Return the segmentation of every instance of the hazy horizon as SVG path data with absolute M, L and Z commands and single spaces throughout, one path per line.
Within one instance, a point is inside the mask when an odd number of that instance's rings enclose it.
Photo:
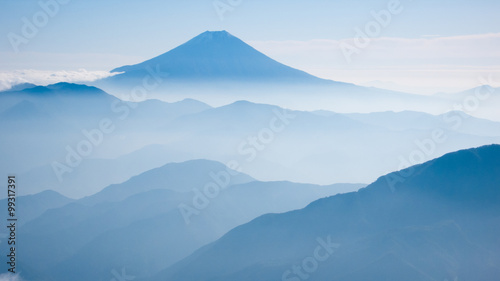
M 500 1 L 494 0 L 360 0 L 342 1 L 320 0 L 202 0 L 180 1 L 144 0 L 77 1 L 73 0 L 0 0 L 0 181 L 4 190 L 0 195 L 0 281 L 368 281 L 492 281 L 500 276 L 500 23 Z
M 25 28 L 26 20 L 33 23 L 32 17 L 44 9 L 36 0 L 18 2 L 2 2 L 0 33 L 5 34 L 0 41 L 0 90 L 19 82 L 29 82 L 46 85 L 56 81 L 79 82 L 100 78 L 113 68 L 143 61 L 168 51 L 207 30 L 226 30 L 278 61 L 321 78 L 425 95 L 442 92 L 459 92 L 487 83 L 494 87 L 500 86 L 500 54 L 497 47 L 500 41 L 500 32 L 494 12 L 500 8 L 497 1 L 464 1 L 457 5 L 451 1 L 396 1 L 393 12 L 388 17 L 380 11 L 387 11 L 388 1 L 358 1 L 350 3 L 325 1 L 309 1 L 305 12 L 303 3 L 297 1 L 289 2 L 235 1 L 233 6 L 224 6 L 225 1 L 212 1 L 198 0 L 194 3 L 177 3 L 161 1 L 147 1 L 140 4 L 127 0 L 100 6 L 92 2 L 62 1 L 55 12 L 33 32 Z M 115 16 L 112 23 L 104 21 L 106 13 L 110 13 L 119 2 L 121 15 Z M 345 43 L 359 50 L 347 59 L 341 45 Z M 354 39 L 360 36 L 359 30 L 368 35 L 369 43 L 354 44 Z M 77 25 L 79 33 L 70 40 L 57 40 L 68 35 Z M 295 21 L 297 17 L 307 17 L 309 21 Z M 369 25 L 378 20 L 379 28 Z M 23 35 L 23 29 L 34 34 Z M 148 17 L 138 11 L 148 11 Z M 16 35 L 26 39 L 11 39 Z M 425 10 L 426 17 L 418 16 Z M 147 33 L 140 26 L 147 26 Z M 121 36 L 125 29 L 128 36 Z

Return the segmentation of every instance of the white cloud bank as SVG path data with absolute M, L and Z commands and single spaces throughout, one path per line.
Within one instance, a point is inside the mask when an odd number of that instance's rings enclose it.
M 500 86 L 500 33 L 445 37 L 427 35 L 420 38 L 391 38 L 387 37 L 371 38 L 368 46 L 359 49 L 359 53 L 352 54 L 350 63 L 345 57 L 341 46 L 347 44 L 355 46 L 354 38 L 338 40 L 280 41 L 251 41 L 250 44 L 267 55 L 281 62 L 323 78 L 420 94 L 430 94 L 438 92 L 455 92 L 475 87 L 482 84 L 486 77 L 493 77 L 493 86 Z M 111 75 L 108 71 L 88 71 L 84 69 L 110 69 L 116 66 L 138 63 L 146 59 L 144 58 L 105 54 L 61 54 L 21 53 L 14 56 L 5 56 L 0 63 L 0 91 L 15 84 L 26 82 L 43 85 L 59 82 L 81 82 L 97 80 Z M 51 71 L 45 69 L 74 69 L 69 71 Z M 24 70 L 12 70 L 8 69 L 26 69 Z M 83 69 L 76 70 L 79 66 Z
M 0 90 L 6 90 L 17 84 L 24 83 L 32 83 L 38 85 L 46 85 L 61 82 L 71 82 L 76 83 L 93 81 L 114 75 L 107 71 L 89 71 L 82 69 L 71 71 L 60 70 L 58 71 L 26 69 L 28 70 L 0 71 Z

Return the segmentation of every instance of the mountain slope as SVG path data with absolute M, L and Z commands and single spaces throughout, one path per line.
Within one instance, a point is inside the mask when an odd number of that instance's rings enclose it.
M 19 91 L 30 88 L 36 87 L 37 85 L 30 83 L 21 83 L 14 85 L 10 88 L 5 91 Z
M 93 196 L 76 201 L 61 208 L 51 210 L 25 225 L 18 233 L 25 246 L 19 252 L 24 258 L 20 267 L 31 269 L 24 275 L 27 279 L 46 280 L 109 280 L 109 268 L 119 268 L 124 266 L 138 276 L 149 276 L 184 257 L 205 244 L 213 241 L 231 229 L 260 215 L 270 212 L 282 212 L 303 207 L 312 201 L 341 192 L 356 190 L 365 185 L 353 184 L 341 184 L 329 186 L 322 186 L 284 182 L 258 182 L 243 174 L 231 176 L 227 185 L 223 185 L 216 196 L 207 196 L 202 199 L 200 193 L 205 191 L 207 185 L 227 181 L 222 174 L 231 172 L 226 166 L 212 161 L 199 160 L 171 164 L 144 173 L 120 185 L 113 185 Z M 181 206 L 189 206 L 198 210 L 193 214 L 182 213 Z M 196 200 L 205 200 L 207 205 L 203 207 L 196 207 Z M 48 251 L 54 253 L 40 260 Z M 212 172 L 218 176 L 212 178 Z
M 152 169 L 130 179 L 123 183 L 110 185 L 101 191 L 91 196 L 82 199 L 78 202 L 88 205 L 93 205 L 98 203 L 120 201 L 132 195 L 151 190 L 158 189 L 166 189 L 178 192 L 189 192 L 194 188 L 202 187 L 208 183 L 213 182 L 219 173 L 230 175 L 234 174 L 234 176 L 229 177 L 227 185 L 239 184 L 254 181 L 250 176 L 229 169 L 221 163 L 207 160 L 192 160 L 180 163 L 170 163 L 158 168 Z M 190 176 L 196 173 L 196 177 Z
M 45 211 L 50 209 L 59 208 L 70 203 L 75 200 L 66 197 L 54 191 L 48 190 L 32 195 L 19 196 L 15 199 L 18 206 L 18 213 L 17 213 L 19 221 L 18 224 L 22 225 L 42 215 Z M 5 221 L 7 217 L 7 209 L 1 211 L 3 220 Z M 8 199 L 0 199 L 0 204 L 7 206 Z
M 45 114 L 38 109 L 34 103 L 27 101 L 22 101 L 10 108 L 0 114 L 0 118 L 5 121 L 13 121 L 18 120 L 29 119 L 46 118 L 48 114 Z
M 114 80 L 121 80 L 147 76 L 149 69 L 154 71 L 158 67 L 163 72 L 168 73 L 168 79 L 180 80 L 187 79 L 199 79 L 204 80 L 213 79 L 251 81 L 253 80 L 298 82 L 300 81 L 327 82 L 301 71 L 284 65 L 266 56 L 232 35 L 225 31 L 206 31 L 176 48 L 163 54 L 139 64 L 119 67 L 111 72 L 124 72 L 107 79 Z
M 500 123 L 471 116 L 464 112 L 458 111 L 452 111 L 438 115 L 433 115 L 420 112 L 404 111 L 402 112 L 389 112 L 357 113 L 343 114 L 346 116 L 355 120 L 368 124 L 387 128 L 387 129 L 400 131 L 409 130 L 430 130 L 438 128 L 447 128 L 462 133 L 481 136 L 500 136 Z M 317 114 L 328 115 L 328 112 L 319 112 Z
M 448 106 L 445 101 L 438 98 L 359 86 L 353 84 L 318 78 L 305 72 L 282 64 L 263 54 L 236 37 L 225 31 L 208 31 L 169 51 L 151 59 L 134 65 L 121 66 L 112 70 L 116 75 L 92 82 L 96 85 L 117 96 L 127 95 L 141 87 L 146 89 L 149 96 L 168 101 L 192 98 L 218 106 L 240 100 L 272 104 L 304 110 L 325 109 L 348 112 L 394 110 L 395 108 L 413 110 L 424 109 L 429 112 L 440 110 Z
M 326 187 L 285 182 L 251 182 L 246 184 L 232 186 L 223 191 L 215 198 L 211 199 L 208 207 L 200 211 L 199 215 L 191 217 L 191 222 L 186 225 L 185 220 L 177 208 L 156 216 L 146 217 L 124 227 L 113 229 L 95 238 L 73 256 L 60 264 L 53 266 L 51 272 L 55 272 L 59 280 L 106 280 L 105 276 L 110 267 L 125 266 L 131 274 L 138 276 L 146 276 L 158 271 L 186 256 L 203 245 L 218 238 L 229 230 L 258 216 L 270 212 L 282 212 L 302 207 L 312 200 L 340 192 L 344 189 L 353 190 L 361 185 L 346 185 L 342 184 Z M 141 196 L 145 198 L 152 196 L 161 197 L 156 190 L 131 197 L 125 201 L 132 202 L 137 201 L 136 197 Z M 93 271 L 86 270 L 80 266 L 83 261 L 93 261 Z M 95 252 L 101 252 L 100 258 L 95 257 Z M 113 251 L 102 251 L 99 249 L 113 249 Z M 184 204 L 190 204 L 188 200 Z
M 121 182 L 145 170 L 126 169 L 116 176 L 104 173 L 115 171 L 119 165 L 110 165 L 118 156 L 131 153 L 148 145 L 160 142 L 155 136 L 156 129 L 183 115 L 198 113 L 212 107 L 204 103 L 188 99 L 170 103 L 152 99 L 139 102 L 123 101 L 95 87 L 68 83 L 59 83 L 46 86 L 38 86 L 17 91 L 0 92 L 0 129 L 9 132 L 0 139 L 0 152 L 5 160 L 0 165 L 0 171 L 6 172 L 15 171 L 23 176 L 24 188 L 20 191 L 20 195 L 33 194 L 46 189 L 51 189 L 71 197 L 80 197 L 92 194 L 112 183 Z M 87 143 L 90 139 L 92 146 L 88 161 L 81 161 L 83 165 L 61 176 L 54 171 L 54 161 L 67 165 L 68 151 L 83 143 Z M 174 161 L 193 159 L 184 157 L 169 157 L 164 155 L 149 163 L 148 169 Z M 86 172 L 100 171 L 90 180 Z M 91 158 L 106 158 L 104 160 Z
M 262 216 L 233 230 L 215 242 L 199 250 L 192 255 L 157 276 L 153 280 L 261 280 L 300 280 L 299 276 L 306 274 L 308 280 L 455 280 L 490 280 L 500 273 L 499 237 L 500 233 L 500 145 L 493 145 L 472 149 L 459 151 L 408 169 L 382 177 L 374 183 L 357 192 L 338 195 L 313 202 L 304 209 L 283 214 Z M 317 247 L 330 243 L 329 255 L 324 259 L 306 262 Z M 290 272 L 295 264 L 301 271 Z M 391 185 L 394 178 L 402 181 Z
M 224 161 L 232 158 L 238 160 L 245 171 L 255 177 L 265 180 L 285 180 L 324 184 L 335 182 L 372 182 L 379 176 L 400 167 L 402 158 L 407 161 L 408 155 L 418 147 L 414 142 L 422 142 L 431 137 L 434 131 L 441 131 L 446 140 L 425 151 L 425 157 L 437 157 L 449 152 L 461 149 L 500 142 L 499 134 L 495 130 L 500 128 L 500 124 L 470 117 L 464 119 L 459 129 L 455 130 L 454 123 L 446 123 L 442 117 L 416 112 L 354 114 L 324 113 L 289 110 L 276 106 L 245 101 L 238 101 L 233 103 L 194 114 L 182 116 L 161 128 L 162 132 L 170 136 L 178 136 L 182 139 L 169 145 L 177 151 L 188 151 L 202 158 Z M 257 137 L 259 146 L 251 146 L 251 137 Z M 272 136 L 268 138 L 264 132 L 272 130 Z M 379 159 L 386 159 L 382 164 Z M 198 148 L 209 148 L 202 151 Z M 452 117 L 457 118 L 458 114 Z

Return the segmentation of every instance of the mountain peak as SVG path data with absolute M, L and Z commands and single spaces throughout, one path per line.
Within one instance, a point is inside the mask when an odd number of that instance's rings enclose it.
M 195 51 L 191 54 L 196 57 L 198 52 L 202 52 L 203 56 L 212 55 L 217 55 L 221 52 L 226 52 L 231 50 L 235 50 L 242 53 L 239 54 L 246 54 L 252 50 L 257 52 L 257 51 L 235 36 L 224 30 L 220 31 L 206 31 L 193 38 L 180 46 L 172 50 L 173 51 L 183 48 L 187 49 L 192 47 L 191 51 Z
M 22 83 L 14 85 L 9 89 L 5 91 L 23 91 L 21 90 L 32 88 L 37 86 L 37 85 L 30 83 L 29 83 L 25 82 L 27 83 Z
M 297 266 L 298 260 L 306 261 L 314 247 L 314 240 L 323 245 L 320 239 L 329 240 L 332 257 L 323 259 L 320 268 L 310 280 L 396 280 L 415 275 L 416 267 L 423 277 L 417 280 L 444 280 L 444 272 L 435 271 L 436 264 L 452 264 L 463 265 L 466 270 L 454 269 L 453 277 L 469 273 L 468 280 L 483 272 L 493 272 L 494 266 L 483 262 L 483 258 L 499 251 L 489 250 L 498 245 L 498 223 L 500 195 L 499 189 L 500 177 L 500 145 L 492 145 L 451 153 L 413 168 L 416 172 L 401 187 L 407 186 L 417 192 L 406 194 L 398 190 L 393 193 L 380 193 L 380 188 L 389 189 L 385 186 L 375 183 L 357 192 L 340 194 L 315 201 L 303 209 L 277 214 L 267 214 L 234 228 L 216 241 L 201 248 L 186 258 L 155 276 L 154 280 L 277 280 L 287 268 L 306 268 Z M 435 197 L 436 193 L 420 192 L 422 188 L 428 191 L 444 189 L 451 186 L 455 191 L 470 190 L 469 194 L 450 192 L 444 197 Z M 282 280 L 301 280 L 292 276 Z M 490 280 L 488 276 L 474 280 Z M 473 173 L 463 173 L 471 168 Z M 399 269 L 395 278 L 394 268 Z
M 116 68 L 111 72 L 124 72 L 105 79 L 109 81 L 130 81 L 130 79 L 141 79 L 149 73 L 147 69 L 160 69 L 164 73 L 168 73 L 168 79 L 179 80 L 213 81 L 218 80 L 241 81 L 282 81 L 295 82 L 299 81 L 321 83 L 326 82 L 324 80 L 280 63 L 265 55 L 223 29 L 222 31 L 206 31 L 202 33 L 183 44 L 165 53 L 151 59 L 135 65 L 129 65 Z
M 368 191 L 384 191 L 386 194 L 389 190 L 415 193 L 424 193 L 436 198 L 444 198 L 447 200 L 454 200 L 464 205 L 467 203 L 479 202 L 483 205 L 500 200 L 500 190 L 496 184 L 499 180 L 500 154 L 500 145 L 494 144 L 484 146 L 456 151 L 444 155 L 440 157 L 429 161 L 400 171 L 391 173 L 384 176 L 365 188 Z
M 178 163 L 176 162 L 166 164 L 163 166 L 147 171 L 131 178 L 124 183 L 111 185 L 105 188 L 100 192 L 80 200 L 80 202 L 91 205 L 106 201 L 113 202 L 122 200 L 130 196 L 138 193 L 156 189 L 167 189 L 177 192 L 188 192 L 194 187 L 203 186 L 208 183 L 214 181 L 209 174 L 224 171 L 234 171 L 221 163 L 216 161 L 201 159 L 196 159 Z M 230 178 L 230 185 L 252 182 L 253 178 L 243 173 L 238 173 Z
M 216 39 L 225 38 L 234 37 L 234 36 L 225 30 L 217 31 L 209 31 L 207 30 L 196 37 L 194 38 L 202 37 L 212 39 Z
M 109 95 L 100 89 L 95 87 L 82 84 L 78 84 L 65 82 L 60 82 L 58 83 L 52 84 L 45 86 L 37 86 L 30 88 L 23 89 L 23 90 L 19 92 L 30 94 L 38 94 L 36 95 L 45 94 L 64 94 L 71 93 L 75 95 L 81 95 L 84 93 L 87 97 L 89 94 L 96 95 Z
M 201 44 L 207 44 L 214 43 L 227 44 L 232 40 L 237 41 L 241 44 L 246 44 L 242 41 L 228 32 L 224 30 L 220 31 L 206 31 L 193 38 L 184 44 L 182 45 Z

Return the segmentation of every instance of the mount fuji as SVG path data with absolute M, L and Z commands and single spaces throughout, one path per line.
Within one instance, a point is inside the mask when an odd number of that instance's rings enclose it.
M 190 98 L 204 102 L 214 106 L 220 106 L 240 100 L 279 105 L 285 107 L 303 110 L 327 109 L 339 112 L 365 112 L 395 110 L 405 110 L 424 111 L 430 113 L 442 113 L 443 104 L 440 99 L 362 86 L 320 78 L 283 64 L 265 55 L 226 31 L 206 31 L 183 44 L 167 52 L 138 64 L 122 66 L 110 71 L 116 75 L 93 82 L 94 85 L 123 99 L 130 100 L 133 93 L 140 93 L 144 99 L 158 99 L 170 102 Z
M 142 78 L 149 74 L 148 69 L 155 69 L 158 65 L 162 72 L 168 73 L 169 79 L 190 81 L 191 79 L 202 80 L 263 81 L 288 82 L 330 83 L 334 81 L 324 80 L 280 63 L 268 57 L 226 31 L 206 31 L 174 49 L 151 59 L 138 64 L 119 67 L 110 71 L 122 73 L 110 79 L 115 80 Z

